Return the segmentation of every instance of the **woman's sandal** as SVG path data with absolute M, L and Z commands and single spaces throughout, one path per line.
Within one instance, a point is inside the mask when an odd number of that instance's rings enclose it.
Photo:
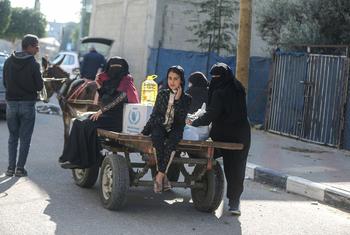
M 165 174 L 163 181 L 163 191 L 168 191 L 172 188 L 171 184 L 166 175 Z
M 157 182 L 155 177 L 154 180 L 154 192 L 157 193 L 161 193 L 163 190 L 163 185 Z

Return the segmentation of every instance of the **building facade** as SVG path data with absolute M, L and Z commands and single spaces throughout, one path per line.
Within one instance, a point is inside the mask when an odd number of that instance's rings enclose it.
M 195 8 L 189 1 L 183 0 L 93 0 L 92 7 L 92 11 L 90 23 L 89 36 L 102 37 L 110 38 L 116 40 L 111 50 L 111 55 L 118 55 L 123 57 L 130 63 L 130 70 L 135 79 L 136 86 L 139 88 L 142 81 L 146 78 L 147 60 L 149 53 L 149 48 L 163 48 L 190 51 L 201 51 L 195 43 L 187 41 L 193 37 L 193 33 L 186 28 L 193 21 L 194 15 L 186 14 L 186 10 Z M 266 45 L 258 35 L 256 31 L 255 21 L 253 15 L 251 56 L 267 56 Z

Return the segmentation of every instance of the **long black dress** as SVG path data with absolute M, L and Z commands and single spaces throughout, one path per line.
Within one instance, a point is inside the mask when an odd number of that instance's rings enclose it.
M 241 83 L 235 78 L 230 68 L 226 64 L 220 63 L 213 66 L 210 73 L 220 78 L 212 78 L 209 89 L 209 99 L 207 109 L 205 115 L 193 121 L 192 126 L 204 126 L 212 123 L 210 137 L 215 141 L 231 142 L 244 144 L 244 149 L 240 151 L 222 150 L 220 152 L 216 151 L 216 157 L 219 157 L 223 156 L 224 166 L 224 170 L 227 182 L 227 198 L 229 198 L 231 203 L 238 203 L 243 190 L 243 185 L 245 174 L 245 170 L 248 153 L 250 148 L 251 136 L 250 126 L 247 115 L 246 98 L 245 90 Z
M 110 99 L 105 100 L 105 104 L 102 103 L 103 107 L 103 114 L 95 121 L 93 121 L 88 118 L 82 120 L 76 119 L 73 123 L 69 139 L 67 144 L 59 161 L 62 162 L 71 162 L 67 165 L 62 165 L 62 167 L 71 169 L 76 168 L 89 168 L 96 164 L 100 164 L 102 159 L 100 155 L 100 147 L 97 138 L 96 130 L 99 128 L 112 131 L 121 132 L 122 130 L 122 123 L 123 107 L 127 100 L 126 93 L 115 90 L 114 98 L 113 101 L 109 102 L 113 96 L 110 96 Z

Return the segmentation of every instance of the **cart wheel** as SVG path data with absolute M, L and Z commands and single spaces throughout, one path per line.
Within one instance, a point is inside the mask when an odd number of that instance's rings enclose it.
M 120 210 L 124 206 L 126 202 L 126 198 L 129 187 L 129 172 L 126 160 L 123 156 L 115 154 L 110 155 L 106 156 L 102 163 L 100 174 L 100 188 L 99 192 L 100 198 L 104 207 L 111 210 Z
M 168 176 L 169 181 L 174 182 L 178 182 L 178 181 L 180 174 L 180 165 L 176 164 L 171 164 L 169 168 L 167 174 L 167 178 Z M 152 178 L 154 178 L 156 174 L 156 167 L 151 167 Z
M 220 204 L 223 196 L 224 186 L 224 178 L 222 169 L 219 163 L 217 162 L 212 170 L 206 172 L 201 181 L 197 181 L 204 184 L 206 188 L 200 189 L 191 189 L 191 193 L 193 202 L 196 209 L 200 211 L 207 212 L 212 212 L 216 210 Z M 196 165 L 194 170 L 193 175 L 199 174 L 202 170 L 204 166 Z
M 91 188 L 95 183 L 98 177 L 99 170 L 99 166 L 97 165 L 95 165 L 90 168 L 82 169 L 73 169 L 72 172 L 73 177 L 76 184 L 81 187 L 86 188 Z

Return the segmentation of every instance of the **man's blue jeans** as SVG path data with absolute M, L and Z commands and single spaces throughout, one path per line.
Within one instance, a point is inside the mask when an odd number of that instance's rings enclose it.
M 32 134 L 34 129 L 35 117 L 35 101 L 7 101 L 6 115 L 9 132 L 8 148 L 9 160 L 9 168 L 14 169 L 17 165 L 17 168 L 24 168 L 27 158 L 29 150 Z M 20 144 L 18 160 L 16 165 L 18 141 L 20 139 Z

